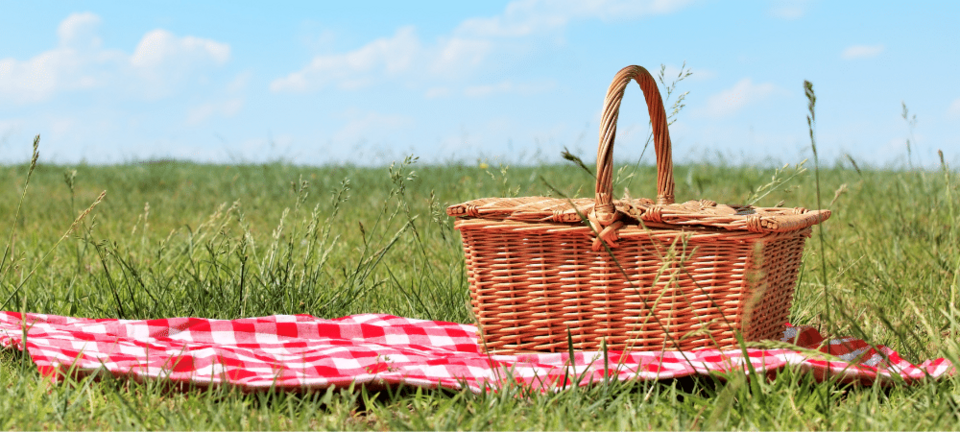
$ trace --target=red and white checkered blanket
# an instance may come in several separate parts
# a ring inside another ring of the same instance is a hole
[[[28,313],[23,321],[20,313],[0,312],[0,346],[23,349],[24,345],[41,373],[56,381],[66,374],[82,375],[105,370],[117,376],[160,379],[203,386],[227,383],[249,390],[272,388],[295,390],[364,383],[454,388],[469,387],[473,392],[517,382],[543,389],[559,388],[575,381],[583,385],[604,380],[605,375],[621,380],[670,378],[738,369],[749,370],[747,360],[758,373],[771,372],[790,365],[812,372],[820,380],[827,371],[848,381],[895,383],[940,377],[955,371],[950,362],[942,358],[914,365],[901,359],[895,351],[849,338],[829,341],[824,347],[844,361],[829,361],[814,351],[824,339],[809,327],[786,327],[784,339],[807,349],[751,349],[723,351],[707,349],[688,352],[634,352],[628,353],[576,352],[572,363],[567,354],[485,355],[479,350],[473,325],[402,318],[388,315],[365,314],[327,320],[305,315],[285,315],[233,320],[182,318],[147,320],[87,319]]]

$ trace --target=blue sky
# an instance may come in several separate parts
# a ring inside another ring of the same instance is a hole
[[[42,134],[42,160],[61,163],[112,163],[164,158],[226,163],[283,160],[306,164],[342,163],[383,164],[412,153],[427,161],[478,160],[517,162],[554,161],[565,146],[589,160],[594,159],[603,94],[616,70],[637,63],[656,73],[663,64],[675,76],[684,62],[694,74],[677,85],[677,94],[690,91],[671,131],[677,161],[716,160],[718,154],[732,161],[796,163],[810,156],[802,80],[813,81],[818,98],[817,134],[821,158],[832,160],[849,154],[860,162],[878,165],[905,163],[907,139],[912,137],[914,163],[935,164],[939,148],[953,165],[960,163],[960,41],[960,2],[808,1],[519,0],[510,2],[274,2],[178,2],[20,1],[0,0],[0,162],[26,161],[32,136]],[[621,114],[616,155],[625,160],[638,157],[649,130],[639,87],[629,87]],[[903,101],[917,120],[913,130],[901,116]]]

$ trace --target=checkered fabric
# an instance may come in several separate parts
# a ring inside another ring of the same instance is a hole
[[[68,374],[84,375],[105,370],[116,376],[136,379],[149,378],[202,386],[228,383],[247,390],[274,388],[296,390],[365,383],[381,385],[406,385],[457,389],[465,386],[474,391],[494,389],[507,383],[520,383],[544,390],[562,388],[573,382],[583,385],[604,380],[661,379],[740,369],[768,374],[790,365],[809,371],[821,380],[828,369],[832,375],[867,384],[909,382],[954,373],[951,363],[943,358],[910,365],[890,349],[847,337],[823,345],[835,358],[824,357],[816,350],[824,339],[810,327],[786,327],[783,340],[798,344],[796,349],[699,350],[688,352],[588,352],[575,352],[573,362],[567,354],[484,355],[476,344],[476,326],[445,322],[410,319],[387,315],[365,314],[327,320],[305,315],[283,315],[233,320],[182,318],[147,320],[82,319],[49,315],[0,312],[0,345],[27,350],[41,373],[56,381]]]

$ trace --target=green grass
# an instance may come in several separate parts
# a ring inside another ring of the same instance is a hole
[[[188,315],[215,318],[301,313],[330,318],[367,311],[418,318],[471,322],[460,237],[443,211],[448,204],[486,196],[549,194],[552,186],[569,196],[592,197],[593,183],[587,173],[572,165],[490,168],[467,165],[422,166],[410,160],[389,168],[337,167],[310,168],[278,164],[229,166],[163,162],[101,167],[36,165],[17,220],[13,221],[30,167],[0,166],[0,246],[9,245],[0,269],[0,301],[5,309],[87,317],[148,318]],[[408,389],[340,389],[303,395],[243,394],[226,388],[180,392],[157,382],[136,383],[92,376],[60,385],[47,385],[27,358],[14,349],[0,352],[0,429],[872,429],[954,429],[960,420],[960,398],[955,379],[889,388],[819,384],[801,372],[788,370],[769,380],[749,380],[735,373],[722,382],[710,377],[647,383],[621,383],[542,395],[521,394],[512,389],[493,394]],[[960,260],[957,172],[851,167],[839,164],[819,169],[822,201],[835,215],[823,225],[823,248],[817,235],[809,241],[790,321],[815,325],[831,335],[852,335],[895,348],[911,361],[940,357],[957,358],[959,325],[955,309]],[[817,207],[812,168],[770,192],[774,169],[703,163],[676,167],[677,201],[705,198],[734,205],[762,196],[756,204]],[[654,195],[655,173],[652,167],[619,170],[618,194],[628,187],[633,197]],[[108,195],[59,246],[55,246],[77,217],[106,189]],[[824,274],[833,314],[824,314]],[[798,171],[790,168],[780,171],[780,180]]]

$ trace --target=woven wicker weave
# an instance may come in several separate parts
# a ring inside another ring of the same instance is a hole
[[[737,344],[737,332],[747,341],[775,338],[786,321],[804,245],[813,225],[829,218],[829,210],[811,211],[801,208],[765,208],[721,205],[704,199],[675,205],[672,159],[666,117],[656,82],[643,67],[630,66],[618,72],[606,95],[601,123],[595,199],[563,199],[539,197],[479,199],[447,208],[448,215],[458,217],[455,226],[462,235],[474,314],[478,318],[481,346],[490,353],[565,352],[571,344],[577,350],[600,350],[604,342],[609,350],[685,350],[706,347],[728,348]],[[629,81],[634,79],[643,90],[652,122],[658,169],[658,200],[612,200],[613,143],[621,98]]]

